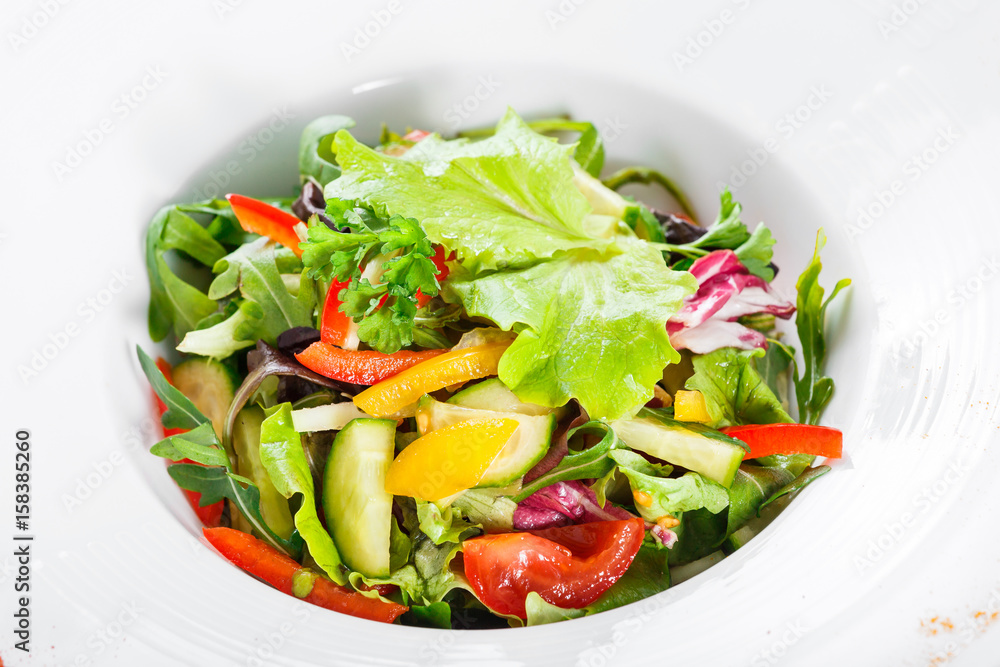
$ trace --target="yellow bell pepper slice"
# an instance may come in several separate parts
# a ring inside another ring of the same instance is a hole
[[[708,423],[712,421],[712,419],[708,412],[707,405],[704,396],[700,391],[694,390],[690,391],[684,390],[679,390],[675,393],[674,400],[674,418],[679,421],[687,422]]]
[[[353,398],[354,404],[365,413],[377,417],[387,417],[416,402],[425,394],[456,384],[497,374],[500,358],[510,344],[509,340],[450,351],[417,364],[368,388]]]
[[[519,425],[517,420],[506,418],[468,420],[435,430],[415,440],[400,453],[390,465],[385,479],[385,491],[393,495],[408,496],[430,501],[440,500],[477,485]]]

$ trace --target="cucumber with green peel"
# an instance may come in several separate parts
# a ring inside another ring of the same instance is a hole
[[[535,404],[521,402],[513,392],[498,378],[490,378],[462,390],[446,401],[451,404],[474,409],[516,413],[532,416],[540,416],[562,412],[564,408],[552,408]]]
[[[642,409],[636,418],[614,421],[611,425],[618,437],[632,449],[641,451],[670,463],[699,473],[729,489],[746,452],[736,441],[716,431],[697,425],[677,422],[649,409]]]
[[[263,465],[260,456],[260,437],[261,425],[265,415],[260,407],[254,405],[243,408],[238,414],[234,424],[233,437],[233,445],[237,458],[236,473],[254,482],[259,489],[261,514],[266,524],[281,538],[289,539],[295,528],[287,499],[277,491]]]
[[[172,368],[172,383],[177,389],[194,403],[202,413],[210,419],[217,434],[221,435],[224,422],[240,381],[228,367],[212,359],[198,357],[189,359]]]
[[[426,394],[418,404],[416,417],[419,432],[423,434],[464,421],[479,419],[509,418],[518,422],[518,426],[497,457],[490,466],[477,487],[501,487],[509,485],[518,480],[543,458],[548,451],[557,420],[555,414],[533,415],[493,410],[477,409],[437,401]]]
[[[390,547],[392,508],[392,496],[385,491],[385,478],[394,454],[395,420],[362,418],[352,420],[339,432],[334,440],[325,468],[322,501],[327,523],[337,549],[345,564],[353,570],[369,577],[388,577],[390,572]]]

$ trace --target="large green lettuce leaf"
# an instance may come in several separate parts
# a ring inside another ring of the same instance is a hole
[[[293,429],[290,403],[283,403],[266,410],[267,417],[261,425],[260,440],[260,455],[261,461],[277,491],[286,498],[301,494],[301,504],[294,517],[295,526],[308,546],[310,555],[336,583],[347,584],[347,569],[342,563],[338,552],[330,535],[319,520],[315,491],[312,476],[299,433]]]
[[[324,192],[328,200],[345,199],[370,208],[385,219],[395,214],[418,220],[429,238],[455,252],[466,267],[474,270],[529,266],[560,251],[575,248],[605,248],[610,241],[590,236],[583,221],[592,209],[574,183],[574,171],[569,157],[574,147],[562,145],[535,132],[510,109],[500,122],[494,136],[475,143],[462,139],[447,142],[432,134],[399,158],[376,152],[357,141],[349,132],[342,130],[335,135],[334,146],[343,175],[328,184]]]
[[[448,285],[470,315],[488,318],[505,330],[519,331],[518,337],[500,360],[499,377],[522,401],[555,407],[576,398],[592,418],[610,420],[631,416],[650,396],[666,365],[680,359],[667,337],[665,324],[697,286],[690,273],[669,271],[657,249],[637,239],[618,237],[619,252],[602,255],[593,251],[574,251],[524,270],[500,272],[479,277],[466,274],[453,276]]]

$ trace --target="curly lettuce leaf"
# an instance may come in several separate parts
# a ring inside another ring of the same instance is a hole
[[[463,139],[445,142],[436,135],[429,136],[398,158],[365,147],[346,131],[337,132],[333,145],[343,174],[326,186],[325,198],[348,200],[369,208],[382,218],[398,215],[419,220],[429,239],[455,252],[468,269],[489,270],[501,267],[524,267],[572,248],[606,248],[610,241],[588,235],[583,219],[592,211],[586,199],[575,186],[569,146],[564,146],[533,131],[513,110],[508,110],[492,137],[474,143]]]
[[[640,455],[627,450],[616,450],[611,453],[611,457],[618,463],[619,469],[628,479],[633,492],[643,492],[651,498],[651,505],[636,504],[636,508],[642,517],[648,521],[654,522],[666,515],[676,515],[682,512],[705,508],[714,514],[721,512],[729,503],[729,495],[725,487],[706,478],[695,472],[689,472],[680,477],[669,477],[659,474],[664,471],[657,470]]]
[[[460,299],[469,315],[488,318],[505,330],[516,330],[519,336],[500,360],[499,377],[522,401],[558,408],[575,397],[592,418],[610,420],[630,416],[653,395],[653,385],[662,378],[663,367],[680,360],[667,335],[665,323],[679,309],[684,298],[696,291],[696,280],[688,273],[668,270],[658,250],[639,240],[619,237],[620,253],[607,255],[581,251],[566,254],[529,268],[477,277],[465,274],[449,280],[451,292]]]
[[[290,403],[282,403],[265,411],[267,416],[261,425],[260,446],[261,461],[277,491],[288,500],[295,494],[302,494],[301,503],[294,517],[295,526],[307,545],[311,556],[317,563],[334,581],[343,585],[347,583],[347,569],[343,564],[332,538],[319,520],[313,478],[299,434],[293,427]]]
[[[792,423],[795,422],[783,408],[780,402],[754,367],[753,361],[765,354],[763,348],[747,351],[732,348],[721,348],[708,354],[696,355],[692,361],[695,373],[686,382],[686,389],[700,391],[704,396],[709,414],[712,419],[709,425],[715,429],[733,425],[748,424]]]

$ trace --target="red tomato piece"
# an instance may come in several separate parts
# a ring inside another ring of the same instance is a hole
[[[495,612],[526,618],[525,599],[528,593],[534,591],[547,602],[565,608],[582,608],[593,602],[624,574],[641,546],[645,531],[643,518],[596,522],[529,532],[486,535],[466,540],[463,544],[463,557],[466,576],[479,599]]]

